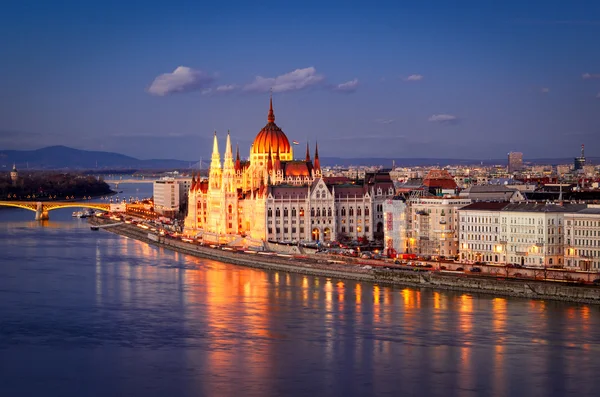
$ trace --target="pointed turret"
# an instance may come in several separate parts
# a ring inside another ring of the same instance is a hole
[[[279,147],[275,155],[274,167],[275,171],[277,171],[281,169],[281,165],[280,158]]]
[[[224,169],[228,169],[229,168],[233,169],[234,167],[231,142],[230,136],[230,132],[228,130],[226,141],[226,145],[224,159]]]
[[[236,153],[235,166],[235,170],[237,171],[241,170],[241,162],[239,152],[239,145],[236,144]]]
[[[307,140],[306,151],[306,155],[305,160],[307,163],[311,161],[309,149],[309,143]]]
[[[196,190],[196,183],[195,174],[196,173],[192,172],[192,179],[190,188],[190,192],[192,192]]]
[[[269,123],[273,123],[275,122],[275,118],[273,108],[272,98],[272,94],[271,92],[270,101],[270,107],[268,115],[268,121]]]
[[[211,163],[210,167],[211,169],[216,168],[221,168],[220,153],[219,154],[218,143],[217,134],[215,130],[214,134],[213,143],[213,149],[211,157]]]
[[[269,174],[272,170],[273,166],[272,155],[271,149],[269,146],[268,156],[267,165],[267,170]]]
[[[319,158],[318,151],[318,144],[317,142],[315,147],[314,166],[314,170],[319,172],[320,174],[321,170]]]

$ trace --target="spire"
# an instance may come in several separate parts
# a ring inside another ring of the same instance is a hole
[[[309,143],[307,140],[306,151],[306,155],[305,160],[307,163],[311,161],[309,149]]]
[[[239,152],[239,145],[236,144],[236,153],[235,166],[235,170],[241,170],[241,164]]]
[[[281,169],[280,154],[279,149],[278,147],[276,154],[275,153],[275,158],[274,167],[276,171]]]
[[[225,156],[225,160],[232,159],[233,159],[232,153],[232,149],[230,137],[230,131],[228,130],[226,141]]]
[[[270,102],[270,107],[268,115],[268,121],[269,123],[273,123],[275,122],[275,118],[273,109],[272,96],[272,91],[271,89]]]
[[[317,141],[315,148],[314,165],[314,169],[319,171],[320,173],[320,164],[318,152],[318,143]]]
[[[220,156],[218,146],[217,134],[215,130],[214,134],[213,143],[213,149],[211,159],[211,164],[210,166],[211,170],[218,169],[216,168],[221,168]]]
[[[268,157],[267,166],[267,171],[270,173],[273,167],[272,156],[271,148],[269,147]]]
[[[582,144],[581,147],[581,156],[583,159],[584,155],[584,144]]]

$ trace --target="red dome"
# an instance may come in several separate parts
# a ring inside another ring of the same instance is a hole
[[[291,147],[287,137],[283,131],[275,124],[275,118],[272,105],[272,100],[271,98],[267,125],[258,133],[253,143],[251,151],[252,154],[268,154],[270,150],[272,154],[280,153],[281,154],[286,153],[291,153]]]

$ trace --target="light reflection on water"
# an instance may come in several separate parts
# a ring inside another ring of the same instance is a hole
[[[352,281],[257,270],[181,255],[105,232],[93,232],[79,220],[50,221],[47,225],[15,220],[3,222],[0,214],[0,361],[0,382],[10,395],[99,395],[237,395],[421,395],[454,396],[487,395],[509,396],[596,395],[595,380],[600,367],[600,311],[598,307],[516,299],[409,288],[394,288]]]

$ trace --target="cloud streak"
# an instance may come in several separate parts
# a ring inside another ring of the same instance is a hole
[[[586,80],[591,79],[600,79],[600,74],[596,74],[584,73],[582,75],[582,79]]]
[[[427,120],[430,122],[434,122],[444,124],[453,124],[458,122],[458,117],[454,115],[448,114],[437,114],[430,116],[431,117]]]
[[[165,73],[156,77],[148,89],[148,93],[158,96],[165,96],[170,94],[188,92],[206,89],[215,79],[207,73],[201,70],[196,70],[189,67],[179,66],[171,73]]]
[[[225,94],[233,92],[237,90],[238,90],[239,86],[234,84],[230,84],[226,85],[221,85],[213,89],[214,88],[207,88],[201,91],[202,95],[208,95]]]
[[[386,125],[391,124],[395,121],[392,119],[384,119],[380,118],[375,120],[376,123]]]
[[[423,75],[417,74],[413,74],[409,76],[404,80],[409,81],[419,81],[423,79],[424,77]]]
[[[333,90],[339,92],[350,93],[356,91],[357,88],[359,84],[359,82],[357,78],[354,79],[340,84],[339,84],[333,87]]]
[[[297,69],[291,72],[275,77],[270,77],[266,78],[261,76],[256,76],[254,81],[244,87],[244,91],[251,92],[267,92],[272,89],[275,92],[281,92],[296,91],[320,84],[324,81],[324,75],[318,74],[314,66],[301,69]]]

